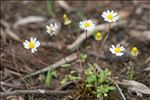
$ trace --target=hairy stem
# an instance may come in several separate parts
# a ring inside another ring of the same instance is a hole
[[[73,36],[74,42],[76,40],[71,27],[69,24],[68,26],[71,32],[72,38]],[[80,60],[80,52],[79,47],[75,48],[77,49],[77,54],[79,59]],[[84,70],[83,66],[81,61],[80,61],[79,61],[80,67],[83,71]]]
[[[133,79],[134,73],[134,68],[135,64],[134,66],[134,61],[130,60],[131,66],[130,64],[130,69],[128,69],[127,76],[128,74],[128,79],[131,80]]]
[[[60,39],[58,39],[60,44],[61,48],[63,48],[63,44],[61,43]],[[66,62],[67,64],[68,62],[64,56],[64,55],[63,53],[63,57]]]
[[[99,55],[99,50],[101,50],[103,47],[109,35],[110,31],[110,22],[109,24],[109,29],[106,35],[106,36],[103,41],[101,46],[100,49],[99,48],[97,45],[97,52]],[[96,63],[98,63],[99,56],[97,55],[96,59]]]

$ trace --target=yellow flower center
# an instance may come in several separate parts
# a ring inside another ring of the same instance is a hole
[[[118,53],[122,50],[119,48],[115,48],[115,52]]]
[[[65,18],[63,19],[68,19],[67,15],[65,13],[63,17]]]
[[[90,27],[90,23],[89,22],[85,22],[84,25],[86,27]]]
[[[113,19],[113,15],[111,14],[109,14],[108,17],[108,19],[112,20]]]
[[[138,49],[135,47],[133,47],[131,51],[131,55],[133,56],[137,56],[139,53]]]
[[[96,40],[101,40],[102,38],[102,34],[99,32],[97,32],[96,35]]]
[[[65,13],[63,17],[64,19],[64,21],[70,20],[69,19]]]
[[[132,50],[132,52],[137,53],[137,51],[138,51],[136,47],[133,47]]]
[[[30,42],[29,43],[29,48],[33,49],[35,47],[35,43],[32,41]]]
[[[71,23],[71,21],[65,13],[63,17],[64,19],[64,24],[67,25]]]

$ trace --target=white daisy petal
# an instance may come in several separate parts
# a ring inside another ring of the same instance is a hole
[[[35,48],[33,48],[34,51],[38,51],[37,50],[36,46]]]
[[[109,12],[112,14],[113,16],[114,11],[113,10]]]
[[[33,54],[35,50],[33,49],[31,49],[31,51]]]
[[[108,11],[104,11],[101,16],[105,19],[104,20],[110,23],[111,22],[115,22],[119,19],[119,15],[118,17],[117,12],[115,12],[112,10],[106,10]]]
[[[30,49],[28,45],[24,46],[24,48],[29,49]]]
[[[117,56],[119,56],[119,54],[117,53],[114,54]]]
[[[33,40],[35,43],[37,39],[35,38],[33,38]]]
[[[109,9],[108,11],[107,9],[107,13],[110,13]]]
[[[24,47],[26,44],[29,44],[27,42],[23,42]]]
[[[25,40],[25,43],[29,43],[29,41],[27,40]]]
[[[57,23],[53,23],[55,24],[51,23],[50,26],[46,26],[47,31],[46,32],[51,35],[51,36],[55,34],[57,29],[58,29],[58,27]]]
[[[116,53],[116,56],[121,56],[120,53]]]
[[[29,49],[31,49],[31,52],[33,53],[38,50],[36,48],[40,46],[40,42],[36,40],[38,39],[36,38],[31,37],[30,40],[30,42],[26,40],[25,39],[25,43],[24,41],[23,44],[24,48]]]
[[[121,56],[125,53],[118,53],[118,56]]]
[[[50,24],[50,27],[53,27],[53,24]]]
[[[115,49],[115,47],[116,46],[112,45],[112,48]]]
[[[38,41],[35,42],[36,47],[39,47],[40,46],[40,42]]]
[[[29,49],[28,43],[29,43],[26,39],[24,43],[23,41],[23,44],[24,48]]]
[[[49,28],[49,26],[46,26],[47,31]]]
[[[107,18],[106,17],[103,13],[102,16],[103,18]]]
[[[114,17],[113,21],[114,19],[114,21],[119,20],[119,17]]]
[[[25,42],[24,41],[23,45],[26,46],[29,44]]]
[[[110,51],[113,53],[111,54],[115,54],[115,53],[114,49],[110,48],[109,52]]]
[[[114,45],[110,46],[113,48],[109,48],[109,50],[111,53],[117,55],[115,56],[120,56],[124,55],[123,51],[126,49],[122,46],[121,47],[119,43],[116,47]]]
[[[93,21],[91,20],[83,20],[85,21],[80,21],[79,23],[79,27],[84,30],[87,31],[85,30],[89,31],[93,30],[95,27],[95,25]]]
[[[28,44],[24,44],[24,48],[29,49],[29,48]]]
[[[32,38],[31,36],[30,41],[33,41],[33,37]]]
[[[115,18],[119,19],[119,16],[115,16]]]
[[[109,22],[109,21],[106,17],[104,20]]]
[[[35,51],[37,51],[36,47],[34,50]]]
[[[125,49],[122,45],[120,48],[123,52]]]
[[[104,11],[103,14],[106,18],[107,14],[106,11],[105,13]]]
[[[113,16],[116,16],[117,14],[117,12],[113,13]]]

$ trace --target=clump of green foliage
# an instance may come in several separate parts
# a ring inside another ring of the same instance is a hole
[[[90,65],[89,66],[85,72],[86,77],[85,81],[86,89],[89,93],[94,95],[98,98],[102,97],[101,98],[107,97],[108,92],[112,90],[115,90],[115,85],[114,87],[109,79],[110,73],[108,69],[106,69],[100,73],[101,72],[96,72],[95,68],[93,67],[95,66]]]
[[[84,74],[85,76],[85,82],[84,80],[83,84],[85,87],[84,92],[89,93],[87,94],[94,96],[92,97],[100,98],[104,98],[108,96],[106,95],[110,92],[108,91],[115,90],[115,86],[112,85],[112,83],[109,78],[110,76],[110,71],[107,69],[103,70],[105,71],[99,72],[96,71],[94,66],[90,64],[88,64],[88,68],[86,69],[84,73],[86,74]],[[61,83],[63,84],[67,82],[68,81],[79,81],[83,79],[84,78],[79,77],[75,71],[71,71],[71,73],[64,78]]]

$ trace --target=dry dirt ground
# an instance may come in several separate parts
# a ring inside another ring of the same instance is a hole
[[[124,45],[128,51],[131,47],[136,46],[140,50],[140,54],[136,60],[135,75],[133,79],[144,84],[150,88],[150,70],[148,69],[150,66],[150,2],[145,0],[141,1],[140,0],[134,1],[83,1],[67,1],[68,5],[74,9],[70,11],[66,8],[62,6],[57,2],[54,2],[53,9],[54,13],[53,17],[48,15],[47,6],[47,1],[31,1],[25,1],[5,0],[1,2],[1,21],[0,28],[1,26],[0,45],[1,43],[0,52],[0,58],[1,88],[0,87],[1,92],[5,92],[20,89],[45,89],[54,90],[60,86],[60,82],[64,77],[67,74],[73,69],[77,70],[79,65],[74,60],[72,63],[73,66],[68,68],[61,68],[57,69],[57,76],[52,82],[51,86],[46,86],[44,82],[44,75],[46,75],[46,72],[34,76],[27,80],[23,80],[24,76],[36,71],[44,68],[56,62],[64,57],[74,53],[64,48],[73,42],[73,38],[69,32],[69,28],[63,25],[63,14],[67,12],[72,19],[74,23],[72,25],[73,32],[74,32],[77,38],[82,32],[78,27],[78,22],[83,19],[93,19],[99,24],[105,23],[101,17],[102,12],[108,9],[112,9],[116,11],[120,14],[121,18],[127,22],[125,25],[118,26],[111,29],[109,38],[107,40],[102,51],[98,55],[103,56],[99,59],[98,64],[103,68],[107,68],[111,71],[113,76],[117,76],[120,79],[126,79],[126,72],[120,73],[124,67],[121,62],[129,63],[129,58],[115,58],[114,56],[110,56],[111,54],[108,50],[109,46],[113,44],[120,43]],[[48,46],[44,45],[38,48],[38,50],[34,55],[28,50],[24,49],[23,45],[23,41],[32,37],[37,37],[41,41],[46,43],[48,42],[57,43],[59,39],[63,43],[64,47],[61,51],[57,46]],[[1,99],[3,100],[65,100],[66,97],[62,96],[36,95],[30,94],[32,95],[25,95],[16,97],[8,96]],[[97,54],[95,51],[96,43],[92,36],[82,43],[79,50],[88,54],[88,62],[94,62]],[[50,37],[46,32],[45,26],[48,25],[51,20],[56,20],[61,23],[61,29],[58,33],[59,36]],[[127,89],[123,89],[127,100],[150,100],[150,95],[143,95],[143,97],[139,97],[135,94],[128,93]],[[45,20],[38,20],[32,23],[28,22],[27,24],[19,25],[16,24],[18,21],[30,16],[41,17]],[[108,98],[106,100],[122,100],[118,92],[113,93],[112,99]],[[3,81],[6,84],[2,84]],[[79,100],[85,100],[84,98]]]

